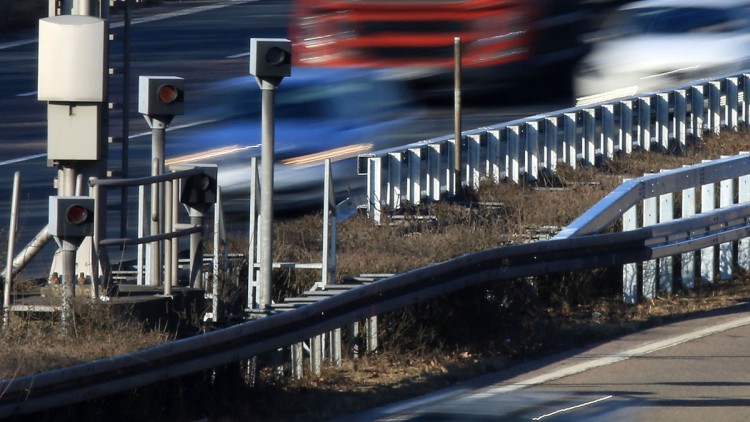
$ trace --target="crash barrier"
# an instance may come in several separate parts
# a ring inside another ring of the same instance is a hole
[[[593,207],[556,235],[554,239],[569,239],[596,234],[614,228],[625,231],[634,230],[640,227],[651,227],[662,234],[651,239],[652,244],[664,243],[660,247],[665,253],[672,249],[673,253],[662,258],[629,263],[623,266],[623,300],[627,303],[635,304],[640,296],[649,299],[660,293],[671,294],[677,282],[687,289],[695,287],[697,281],[704,285],[714,283],[716,275],[723,280],[731,279],[737,270],[750,271],[750,243],[748,225],[750,218],[750,153],[737,155],[626,181]],[[725,232],[712,243],[702,242],[705,235],[714,231]],[[669,227],[671,231],[663,231],[663,227]],[[707,246],[699,249],[698,244]]]
[[[747,124],[750,112],[750,72],[700,80],[666,90],[600,102],[533,116],[522,119],[462,132],[459,151],[461,161],[460,184],[455,181],[454,156],[456,152],[456,137],[452,135],[429,139],[398,147],[359,155],[358,172],[367,177],[368,213],[375,223],[381,224],[385,215],[399,208],[403,200],[416,205],[425,200],[437,201],[455,195],[458,187],[477,188],[482,180],[518,182],[536,182],[540,177],[555,175],[557,163],[564,163],[574,168],[580,165],[596,165],[619,154],[628,154],[635,150],[659,150],[682,149],[691,138],[701,138],[707,133],[718,134],[721,129],[737,130],[741,123]]]

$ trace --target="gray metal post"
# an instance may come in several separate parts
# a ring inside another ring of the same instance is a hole
[[[311,345],[310,346],[310,362],[311,374],[317,376],[321,374],[322,367],[323,351],[323,335],[319,335],[314,337],[310,341]]]
[[[10,307],[10,301],[11,287],[14,275],[13,270],[13,263],[14,249],[17,225],[18,200],[20,188],[20,174],[17,170],[14,174],[12,199],[7,252],[6,276],[5,278],[3,302],[3,327],[7,326],[8,322]]]
[[[173,286],[177,286],[179,281],[179,267],[178,263],[179,255],[179,243],[178,239],[174,239],[171,245],[170,258],[169,263],[172,268],[172,276],[171,280],[166,280]],[[169,230],[174,230],[178,220],[179,205],[178,184],[178,180],[174,180],[171,182],[173,195],[170,199],[170,203],[172,219],[172,226]]]
[[[171,295],[171,289],[173,276],[172,272],[173,268],[171,261],[172,257],[172,243],[179,241],[176,239],[166,239],[164,245],[165,256],[164,267],[164,295],[167,296]],[[173,184],[171,181],[166,183],[165,190],[165,202],[169,206],[165,207],[164,220],[165,226],[164,228],[165,232],[173,232],[173,219],[172,208]]]
[[[374,316],[367,318],[367,325],[366,329],[367,333],[366,346],[367,353],[371,353],[375,352],[378,348],[378,335],[377,337],[378,325],[377,316]]]
[[[163,212],[163,208],[161,200],[162,196],[160,191],[162,184],[151,184],[150,236],[155,236],[161,234],[161,224]],[[154,154],[152,160],[152,176],[157,176],[163,173],[163,130],[153,129],[153,135],[152,154]],[[150,267],[151,271],[149,283],[153,286],[157,286],[161,284],[161,242],[157,241],[150,244]],[[158,147],[155,145],[161,141],[161,155],[156,155]]]
[[[273,241],[273,217],[274,135],[274,106],[276,85],[265,81],[260,81],[262,96],[262,115],[261,180],[261,220],[260,237],[261,241],[260,256],[260,309],[266,309],[271,306],[273,294],[272,289]]]
[[[303,373],[303,343],[295,343],[290,346],[291,351],[291,375],[292,379],[302,379],[304,374]]]
[[[202,287],[203,242],[203,237],[202,233],[192,233],[190,236],[190,276],[189,287],[199,288]],[[193,226],[203,226],[204,214],[201,212],[194,209],[190,209],[190,221]]]
[[[74,327],[74,318],[73,303],[75,295],[75,275],[76,253],[77,247],[74,243],[64,239],[58,239],[59,247],[58,251],[61,261],[61,306],[61,323],[64,329],[71,335]]]
[[[461,96],[461,41],[460,37],[455,37],[454,42],[454,129],[455,142],[454,159],[454,193],[457,193],[461,186],[462,176],[461,161],[462,163],[461,150],[462,115]]]

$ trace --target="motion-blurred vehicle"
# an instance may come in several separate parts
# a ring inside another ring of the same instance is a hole
[[[580,42],[579,33],[589,17],[583,10],[584,0],[295,0],[288,32],[293,43],[295,66],[391,67],[401,69],[403,78],[442,86],[451,81],[454,64],[454,37],[461,37],[462,86],[476,86],[486,90],[490,86],[506,86],[529,78],[554,65],[556,72],[545,72],[546,78],[536,80],[540,83],[562,81],[569,89],[571,66],[585,54],[585,46]]]
[[[391,147],[413,140],[404,140],[399,131],[419,117],[420,109],[412,102],[403,82],[389,78],[386,72],[362,69],[294,69],[292,76],[283,80],[275,94],[274,210],[293,211],[322,207],[324,194],[324,161],[331,158],[334,189],[337,201],[365,191],[366,178],[357,174],[356,158],[358,154]],[[260,173],[261,137],[261,91],[252,75],[223,81],[210,88],[218,103],[207,112],[213,123],[170,132],[166,151],[166,165],[197,163],[218,164],[218,183],[221,188],[226,211],[246,213],[249,206],[251,171],[251,157],[259,157],[258,168]]]
[[[592,34],[593,48],[576,69],[574,75],[574,89],[576,97],[597,96],[622,96],[652,91],[708,77],[739,71],[750,67],[750,0],[646,0],[627,4],[619,8],[606,20],[602,29]]]

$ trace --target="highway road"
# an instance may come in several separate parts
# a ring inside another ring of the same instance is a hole
[[[336,421],[589,421],[750,421],[750,338],[750,305],[745,304],[650,329],[611,341],[524,364],[425,396],[342,418]]]

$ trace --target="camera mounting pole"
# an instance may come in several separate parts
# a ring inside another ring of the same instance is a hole
[[[261,118],[262,122],[261,151],[261,210],[260,245],[259,249],[260,257],[260,276],[259,291],[256,295],[258,305],[261,310],[267,309],[271,304],[272,294],[273,238],[273,192],[275,125],[274,110],[275,92],[283,78],[291,75],[291,42],[286,39],[267,39],[251,38],[250,43],[250,74],[254,75],[262,92],[262,110]]]

